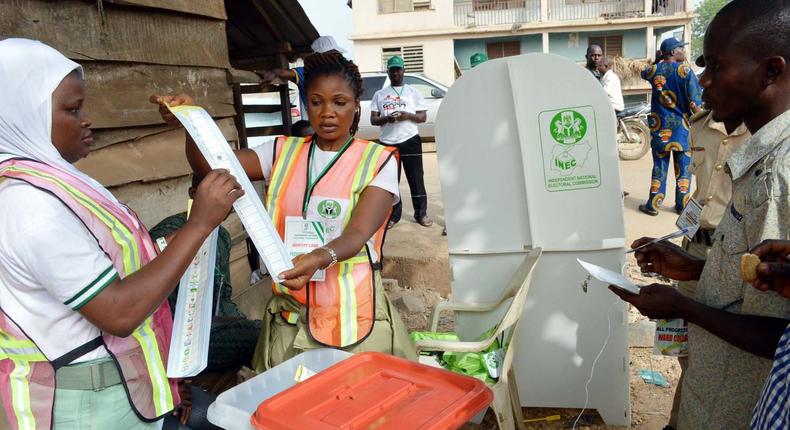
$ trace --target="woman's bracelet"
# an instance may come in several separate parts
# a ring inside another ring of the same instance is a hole
[[[337,264],[338,260],[337,254],[336,253],[333,249],[326,246],[321,246],[323,247],[317,248],[324,251],[329,254],[330,258],[331,258],[331,262],[325,267],[322,269],[324,270],[328,269]]]

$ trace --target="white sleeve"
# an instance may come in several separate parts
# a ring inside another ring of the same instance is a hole
[[[393,206],[397,204],[400,200],[398,174],[398,168],[396,159],[393,155],[385,164],[369,185],[377,187],[389,192],[393,195]]]
[[[612,96],[614,101],[615,109],[621,111],[624,109],[624,101],[622,93],[621,82],[617,75],[613,75],[611,92],[612,90]]]
[[[8,271],[15,271],[17,276],[26,276],[47,290],[59,301],[76,311],[85,305],[119,277],[112,263],[84,224],[57,198],[30,186],[15,186],[4,190],[3,200],[9,204],[0,216],[4,221],[4,228],[14,229],[19,238],[15,243],[0,245],[0,252],[9,264]]]
[[[264,179],[268,183],[271,177],[273,168],[274,154],[276,139],[264,143],[254,148],[253,151],[257,154],[260,164]]]
[[[370,107],[371,112],[378,112],[380,111],[379,104],[380,92],[381,90],[375,92],[371,100]]]
[[[425,111],[427,110],[427,106],[424,98],[421,93],[417,90],[413,88],[410,87],[412,90],[413,97],[415,102],[415,112]]]

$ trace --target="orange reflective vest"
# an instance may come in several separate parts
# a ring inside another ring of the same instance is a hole
[[[51,428],[55,395],[56,369],[97,348],[106,348],[118,368],[133,410],[141,420],[152,423],[171,411],[180,401],[175,380],[168,380],[165,368],[167,360],[172,329],[172,317],[167,300],[126,339],[106,334],[84,345],[76,345],[72,351],[61,357],[46,357],[31,338],[9,316],[5,310],[0,309],[0,395],[8,423],[0,421],[0,429],[41,430]],[[7,178],[23,181],[58,198],[82,221],[111,260],[115,269],[121,278],[126,277],[150,261],[156,255],[149,234],[134,214],[123,209],[77,177],[60,169],[35,161],[5,157],[0,162],[0,180]]]
[[[322,223],[327,243],[340,235],[350,219],[362,193],[396,150],[373,142],[356,139],[347,142],[323,173],[308,183],[309,169],[313,145],[310,138],[279,137],[275,143],[273,167],[266,200],[269,213],[281,237],[285,238],[285,222],[287,217],[301,217]],[[305,289],[292,291],[276,283],[272,286],[275,294],[290,296],[306,307],[307,332],[313,340],[328,347],[345,348],[362,342],[372,331],[375,314],[374,270],[380,268],[387,220],[385,219],[372,238],[356,255],[326,270],[324,281],[310,282]],[[291,323],[294,316],[286,313],[282,316]]]

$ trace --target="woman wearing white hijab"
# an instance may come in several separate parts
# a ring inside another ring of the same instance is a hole
[[[89,120],[83,112],[84,86],[81,67],[41,42],[23,39],[0,40],[0,246],[0,400],[0,429],[86,428],[132,429],[154,427],[179,401],[173,381],[168,381],[164,372],[172,323],[166,299],[210,232],[225,218],[233,202],[244,193],[227,171],[214,171],[199,185],[190,219],[158,257],[145,229],[131,210],[117,201],[108,190],[70,164],[88,155],[92,140]]]

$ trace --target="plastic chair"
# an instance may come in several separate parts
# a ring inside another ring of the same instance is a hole
[[[417,351],[462,352],[481,352],[493,344],[496,339],[504,333],[504,345],[508,345],[504,357],[499,380],[491,388],[494,394],[494,399],[491,407],[495,413],[499,430],[525,429],[523,416],[512,363],[515,349],[513,343],[520,318],[522,314],[534,269],[542,253],[542,248],[534,248],[526,256],[512,277],[507,288],[500,299],[495,303],[484,304],[466,303],[439,303],[432,314],[431,331],[436,332],[440,315],[443,311],[466,312],[493,312],[506,300],[513,299],[493,334],[487,339],[480,341],[447,341],[421,340],[416,342]],[[509,333],[505,333],[509,329]]]

